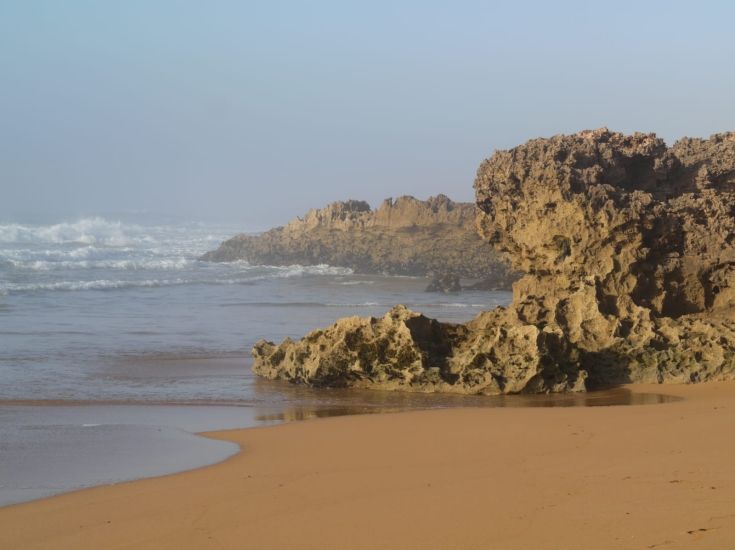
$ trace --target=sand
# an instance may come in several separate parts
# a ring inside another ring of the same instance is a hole
[[[222,463],[180,474],[91,489],[0,509],[0,549],[209,548],[330,548],[475,549],[735,548],[735,382],[688,386],[635,386],[634,391],[665,392],[685,399],[664,404],[610,407],[454,409],[331,418],[285,424],[274,427],[212,433],[207,436],[239,443],[244,451]]]

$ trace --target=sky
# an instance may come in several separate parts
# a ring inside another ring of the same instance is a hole
[[[476,167],[496,149],[510,148],[532,138],[604,126],[624,132],[653,131],[671,143],[684,135],[701,137],[735,128],[735,1],[499,2],[445,1],[200,1],[128,0],[121,2],[78,0],[0,0],[0,221],[43,217],[61,219],[109,213],[133,213],[235,222],[254,228],[275,225],[334,200],[363,199],[376,206],[385,197],[410,194],[423,198],[442,192],[457,200],[472,200]]]

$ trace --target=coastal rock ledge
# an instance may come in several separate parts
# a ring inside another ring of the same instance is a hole
[[[627,382],[684,383],[735,378],[735,133],[712,135],[708,140],[684,138],[669,148],[653,134],[624,135],[603,129],[534,140],[508,151],[499,151],[480,165],[475,183],[478,232],[524,276],[514,284],[512,305],[485,312],[466,324],[441,323],[397,305],[382,318],[347,318],[296,341],[288,339],[279,345],[260,340],[254,347],[254,372],[263,376],[312,385],[487,394],[574,391]]]
[[[518,274],[511,272],[495,251],[482,240],[475,227],[476,208],[473,203],[454,202],[443,194],[424,201],[408,196],[385,200],[378,209],[372,210],[366,201],[352,200],[331,203],[324,208],[311,210],[302,218],[296,218],[287,224],[256,235],[238,235],[222,243],[219,248],[204,255],[202,259],[208,261],[245,260],[254,264],[281,265],[312,265],[325,264],[350,268],[359,273],[421,276],[448,277],[471,279],[482,288],[510,289]]]

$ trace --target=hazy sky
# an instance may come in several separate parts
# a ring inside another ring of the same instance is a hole
[[[735,128],[735,1],[499,2],[392,2],[164,1],[0,0],[0,219],[45,215],[64,217],[111,212],[141,211],[237,221],[254,227],[281,223],[307,209],[336,199],[363,198],[374,204],[389,195],[412,194],[423,198],[442,191],[456,199],[470,200],[476,166],[496,148],[507,148],[531,138],[603,126],[624,131],[655,131],[670,141],[685,135],[703,136]]]

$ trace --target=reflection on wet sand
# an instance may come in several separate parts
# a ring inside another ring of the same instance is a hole
[[[582,393],[482,396],[427,393],[387,392],[372,390],[340,389],[317,389],[275,381],[258,381],[255,386],[256,395],[261,392],[272,396],[278,393],[282,407],[255,415],[256,420],[264,422],[292,421],[345,415],[398,412],[412,410],[457,407],[579,407],[641,405],[658,404],[680,400],[682,398],[658,393],[640,393],[621,387]]]
[[[576,394],[489,396],[477,396],[307,388],[280,382],[256,381],[254,392],[245,399],[229,403],[202,401],[187,403],[165,403],[149,401],[0,401],[0,486],[0,506],[88,486],[174,472],[215,462],[233,453],[233,445],[192,436],[197,432],[271,425],[286,421],[303,420],[323,417],[456,407],[556,407],[630,405],[664,403],[678,398],[656,393],[637,393],[624,388]]]

